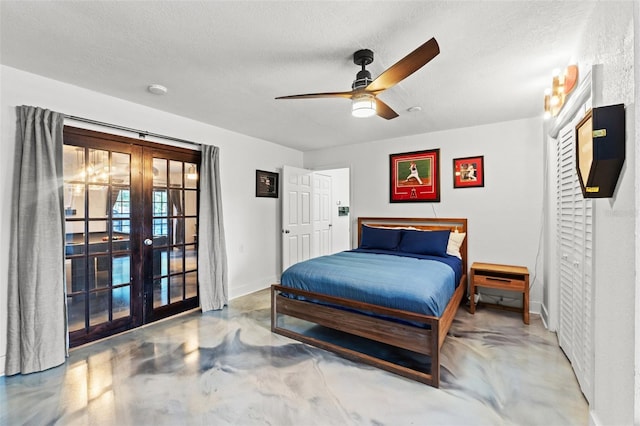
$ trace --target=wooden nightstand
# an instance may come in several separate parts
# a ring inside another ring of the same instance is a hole
[[[485,287],[518,292],[523,294],[523,304],[522,311],[524,324],[529,324],[529,270],[525,267],[474,262],[471,267],[470,274],[470,313],[475,314],[475,299],[476,287]],[[515,309],[520,310],[516,308],[511,308],[500,305],[486,304],[486,305],[508,310]]]

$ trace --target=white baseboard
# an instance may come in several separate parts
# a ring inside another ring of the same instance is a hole
[[[529,312],[532,314],[541,314],[541,303],[536,301],[530,301],[529,304]]]
[[[244,283],[237,285],[230,286],[229,291],[229,298],[230,300],[267,288],[271,286],[271,284],[278,283],[279,279],[275,276],[269,277],[270,278],[256,280],[252,282]]]
[[[549,314],[547,309],[546,306],[541,304],[540,312],[540,316],[542,321],[545,328],[549,330],[549,318]],[[551,331],[556,331],[554,330],[550,330]]]
[[[6,355],[1,355],[0,358],[0,377],[6,376],[5,375],[5,371]]]

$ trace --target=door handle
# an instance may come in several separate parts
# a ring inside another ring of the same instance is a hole
[[[290,233],[290,230],[284,230],[283,228],[282,233],[286,233],[286,234]]]
[[[144,244],[147,246],[151,246],[153,244],[153,240],[148,238],[144,240]]]

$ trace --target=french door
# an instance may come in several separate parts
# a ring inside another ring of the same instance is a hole
[[[197,229],[199,152],[149,143],[134,139],[65,126],[64,145],[65,258],[67,304],[70,345],[75,346],[145,324],[198,306],[197,271]]]

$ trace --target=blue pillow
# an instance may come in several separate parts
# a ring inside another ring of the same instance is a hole
[[[361,236],[360,248],[369,249],[396,250],[400,241],[403,232],[399,229],[391,229],[363,226]]]
[[[449,230],[427,231],[418,231],[404,230],[398,250],[402,252],[420,254],[439,256],[444,257],[446,253],[450,232]]]

